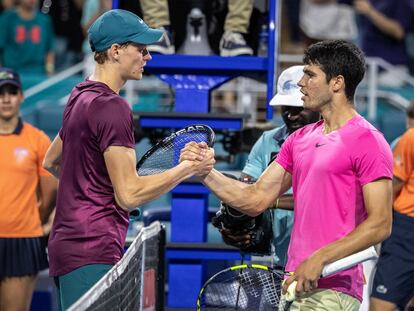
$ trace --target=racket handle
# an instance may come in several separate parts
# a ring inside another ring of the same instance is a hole
[[[285,296],[285,300],[288,302],[292,302],[296,297],[296,292],[297,281],[293,281],[288,287]]]
[[[373,259],[377,259],[378,255],[373,245],[367,249],[341,259],[325,266],[322,272],[322,277],[325,277],[347,269],[352,267],[362,262]],[[290,302],[294,300],[296,296],[296,289],[297,281],[293,281],[289,286],[285,295],[286,301]]]
[[[369,248],[349,256],[341,259],[325,266],[322,272],[322,278],[333,274],[350,268],[362,262],[372,259],[377,259],[378,255],[373,245]]]

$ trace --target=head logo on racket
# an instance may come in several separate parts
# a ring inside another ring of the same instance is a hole
[[[156,143],[151,149],[146,152],[137,164],[136,168],[139,175],[141,176],[158,174],[172,168],[178,164],[181,149],[189,142],[195,142],[199,143],[204,142],[210,147],[212,147],[214,143],[215,137],[214,131],[207,125],[190,125],[173,133],[169,136]]]

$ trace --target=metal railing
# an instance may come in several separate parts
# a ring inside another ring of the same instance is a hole
[[[367,89],[359,88],[357,91],[357,97],[363,97],[367,99],[367,118],[371,120],[375,120],[377,116],[377,106],[378,98],[382,98],[388,100],[390,104],[402,110],[406,109],[410,101],[406,99],[397,92],[392,90],[384,90],[380,89],[378,78],[380,71],[383,70],[392,74],[395,72],[393,65],[380,58],[374,57],[366,57],[367,69],[367,74],[361,86],[367,85]],[[302,63],[302,55],[279,54],[279,62],[284,63]],[[414,78],[407,73],[400,73],[395,77],[406,84],[414,87]]]
[[[383,90],[379,88],[378,77],[380,70],[384,70],[393,73],[394,66],[379,58],[368,57],[366,60],[368,68],[366,77],[362,85],[367,85],[366,89],[359,88],[357,92],[357,97],[363,97],[367,99],[367,118],[373,121],[377,115],[377,102],[378,98],[382,98],[386,99],[393,105],[401,110],[405,110],[409,103],[409,101],[393,90]],[[25,93],[25,99],[29,98],[82,71],[84,67],[83,63],[81,62],[73,66],[26,90]],[[160,90],[167,91],[168,87],[162,83],[154,83],[154,81],[146,84],[144,80],[139,83],[134,83],[137,81],[129,81],[125,87],[125,94],[129,102],[134,101],[136,90]],[[258,83],[248,84],[241,82],[245,86],[241,88],[236,84],[232,83],[223,85],[220,89],[221,91],[250,92],[266,92],[265,84]],[[285,63],[300,64],[302,61],[302,55],[279,54],[279,63]],[[414,78],[408,74],[403,75],[399,74],[396,78],[401,79],[408,85],[414,86]]]
[[[83,62],[81,62],[55,75],[36,85],[26,90],[24,93],[25,98],[27,99],[43,91],[48,88],[53,86],[58,83],[76,74],[77,74],[83,70],[84,66]]]
[[[373,120],[377,117],[377,99],[380,97],[387,99],[395,106],[403,110],[407,108],[409,101],[396,92],[389,90],[380,90],[379,87],[378,78],[380,70],[383,69],[388,72],[392,74],[394,71],[394,66],[390,64],[384,60],[380,58],[374,57],[368,57],[366,60],[368,66],[367,85],[368,111],[367,115],[368,119]],[[414,86],[414,78],[408,74],[402,73],[398,73],[400,74],[394,78],[402,80],[405,83],[409,85]]]

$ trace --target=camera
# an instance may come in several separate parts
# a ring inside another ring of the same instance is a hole
[[[229,205],[223,202],[221,202],[219,211],[217,212],[215,217],[212,218],[212,223],[216,228],[229,230],[233,236],[250,234],[250,243],[242,246],[230,244],[230,245],[238,247],[242,251],[262,255],[270,255],[273,237],[272,218],[272,210],[267,210],[255,217],[247,215],[233,208]],[[249,183],[254,183],[254,181],[250,179],[242,179],[241,181]],[[230,177],[236,179],[232,174]]]

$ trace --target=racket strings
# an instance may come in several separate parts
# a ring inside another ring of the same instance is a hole
[[[140,167],[137,173],[142,176],[158,174],[174,166],[174,151],[172,146],[161,146],[151,154],[151,156],[147,158],[144,162]]]
[[[194,130],[180,134],[181,135],[171,136],[157,144],[155,149],[145,158],[145,154],[142,162],[140,161],[138,169],[138,174],[142,176],[158,174],[172,168],[178,164],[181,150],[188,143],[192,141],[199,143],[202,142],[211,143],[211,135],[206,129],[201,129],[199,130]]]
[[[283,277],[283,273],[278,273],[274,271],[268,271],[260,269],[246,269],[227,271],[209,282],[204,289],[202,297],[200,297],[200,302],[201,310],[233,310],[244,311],[259,310],[263,311],[272,310],[278,310],[280,307],[280,298],[281,284]]]
[[[264,294],[266,299],[271,305],[278,306],[280,302],[280,298],[281,282],[279,279],[277,281],[273,275],[270,275],[270,278],[266,278],[262,280],[264,289]],[[278,290],[275,289],[278,288]]]
[[[258,292],[258,284],[261,284],[260,275],[253,275],[247,271],[241,270],[243,271],[240,275],[240,280],[241,286],[245,287],[246,291],[252,296],[256,298],[260,297],[261,293]],[[259,280],[255,278],[259,277]]]

